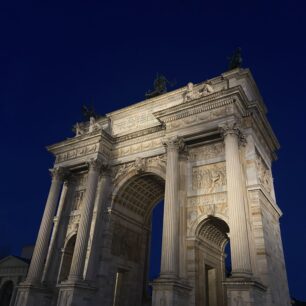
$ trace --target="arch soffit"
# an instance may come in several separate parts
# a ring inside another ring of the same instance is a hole
[[[205,214],[201,215],[194,220],[191,225],[187,232],[187,237],[192,238],[196,237],[199,230],[201,226],[205,221],[207,219],[211,217],[219,218],[220,219],[226,223],[229,228],[228,221],[229,221],[227,216],[217,213],[214,214]],[[229,236],[229,233],[228,234]]]
[[[63,247],[63,249],[66,249],[67,245],[73,236],[77,235],[77,230],[73,230],[73,231],[69,233],[65,239]]]
[[[194,236],[195,237],[201,237],[202,235],[202,230],[204,230],[204,237],[217,246],[218,246],[223,250],[229,238],[228,233],[229,235],[229,227],[227,222],[222,218],[219,218],[216,213],[215,215],[206,215],[206,217],[202,219],[202,221],[198,223],[195,229]]]
[[[124,187],[126,183],[130,180],[135,177],[135,179],[139,176],[139,172],[136,171],[138,170],[132,169],[126,173],[121,176],[115,183],[114,189],[112,195],[111,207],[113,208],[114,202],[115,199],[122,187]],[[161,177],[165,182],[166,178],[166,174],[161,167],[156,167],[148,166],[144,172],[141,174],[145,175],[149,175],[152,174]]]
[[[111,204],[111,208],[120,210],[121,205],[139,215],[145,223],[149,220],[148,218],[155,204],[159,203],[164,196],[164,187],[161,187],[161,180],[165,182],[165,171],[158,167],[147,166],[144,172],[140,172],[132,169],[120,177],[120,181],[118,181],[112,195]],[[154,175],[158,180],[154,180]],[[135,194],[139,191],[138,196]]]

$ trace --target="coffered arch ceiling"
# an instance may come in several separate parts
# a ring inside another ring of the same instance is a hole
[[[123,207],[129,211],[144,218],[146,218],[150,213],[155,204],[156,204],[164,198],[165,183],[164,179],[157,175],[152,173],[145,173],[143,174],[137,175],[128,180],[120,189],[114,198],[114,202],[116,209],[120,211],[120,207]]]
[[[216,217],[210,216],[204,220],[199,226],[197,231],[197,235],[199,239],[222,250],[223,250],[226,244],[229,239],[228,235],[229,231],[229,228],[227,224],[222,220]]]

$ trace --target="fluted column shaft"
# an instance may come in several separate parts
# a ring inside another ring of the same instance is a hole
[[[98,184],[97,189],[93,211],[93,215],[92,220],[90,232],[90,237],[92,237],[91,244],[88,248],[90,248],[88,258],[87,266],[85,265],[85,279],[88,280],[92,279],[96,268],[96,262],[98,253],[97,249],[97,245],[98,245],[97,241],[101,228],[101,222],[97,222],[100,217],[101,211],[105,210],[107,203],[107,197],[109,196],[111,180],[111,174],[109,166],[105,164],[101,166],[101,171]]]
[[[63,180],[63,172],[61,168],[56,168],[51,170],[52,176],[52,181],[49,193],[44,212],[39,231],[34,250],[26,281],[30,283],[40,282],[42,275],[44,264],[48,250],[49,241],[52,228],[53,224],[53,220],[57,206]]]
[[[54,225],[50,242],[49,247],[48,253],[42,278],[42,282],[47,281],[50,264],[52,259],[53,259],[55,248],[55,243],[57,239],[57,235],[59,224],[61,221],[63,208],[65,203],[68,190],[68,181],[65,181],[63,185],[58,207],[56,215],[56,220]]]
[[[71,267],[68,279],[71,280],[83,280],[83,270],[87,248],[88,241],[91,221],[92,217],[94,203],[98,180],[99,177],[100,163],[97,159],[89,163],[89,169],[87,181],[86,192],[85,196],[79,225],[76,240],[75,247],[73,255]]]
[[[177,277],[179,270],[179,214],[178,191],[179,178],[178,174],[179,164],[178,162],[179,150],[182,145],[182,141],[177,138],[173,138],[164,142],[167,150],[167,160],[166,175],[165,192],[164,207],[162,248],[161,269],[161,277]]]
[[[231,250],[232,272],[233,276],[250,276],[252,270],[251,267],[251,263],[248,239],[247,221],[246,216],[244,193],[244,187],[242,173],[242,167],[240,162],[239,145],[239,141],[241,137],[240,131],[234,123],[222,127],[224,135],[226,164],[227,186],[228,205],[229,213],[230,240],[231,246]]]

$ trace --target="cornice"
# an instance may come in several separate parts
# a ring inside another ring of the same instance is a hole
[[[152,134],[165,130],[165,128],[163,125],[160,125],[152,127],[149,128],[134,132],[121,136],[115,137],[114,139],[114,143],[121,143],[130,140],[134,139],[151,134]]]
[[[203,112],[224,106],[238,102],[242,103],[245,107],[247,106],[245,101],[247,101],[242,89],[241,86],[237,86],[227,90],[222,90],[204,97],[187,102],[171,107],[167,109],[155,112],[152,114],[160,121],[166,123],[180,119]],[[239,107],[240,110],[243,111],[243,107]]]

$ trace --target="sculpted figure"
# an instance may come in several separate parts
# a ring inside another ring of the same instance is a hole
[[[214,91],[211,85],[207,83],[205,83],[201,91],[200,92],[201,96],[205,96],[214,92]]]
[[[95,127],[95,118],[94,117],[90,117],[90,119],[89,132],[93,132]]]
[[[185,102],[189,101],[195,98],[194,90],[193,87],[193,83],[191,82],[190,81],[187,85],[187,87],[185,97]]]
[[[81,128],[79,123],[77,122],[75,126],[75,129],[76,137],[81,135],[85,133],[84,132]]]

